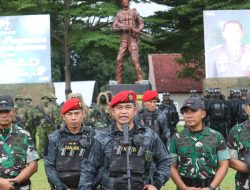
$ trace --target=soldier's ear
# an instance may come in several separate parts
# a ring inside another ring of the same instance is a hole
[[[204,110],[202,110],[202,119],[205,118],[206,114],[206,111]]]

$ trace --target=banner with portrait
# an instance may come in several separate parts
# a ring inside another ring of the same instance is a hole
[[[250,18],[250,10],[211,10],[203,12],[204,26],[204,33],[205,55],[206,78],[229,77],[246,77],[250,76],[250,24],[249,26]]]

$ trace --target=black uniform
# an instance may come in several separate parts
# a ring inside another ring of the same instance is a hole
[[[129,139],[130,145],[127,147],[122,143],[124,138],[122,131],[117,130],[115,124],[96,135],[96,139],[91,152],[89,159],[83,162],[81,176],[79,184],[79,190],[93,190],[93,184],[100,168],[104,167],[101,185],[101,189],[106,190],[127,190],[128,188],[127,178],[123,176],[127,175],[126,158],[126,151],[129,150],[130,157],[131,179],[131,189],[143,189],[145,184],[153,184],[158,189],[160,189],[170,177],[170,172],[171,158],[166,147],[155,132],[149,128],[141,126],[140,124],[134,123],[134,127],[129,132]],[[155,162],[157,170],[152,174],[149,173],[150,171],[149,167],[151,162]]]
[[[175,105],[174,106],[174,102],[171,100],[167,100],[169,101],[161,101],[163,102],[159,105],[159,109],[166,115],[169,129],[170,129],[170,137],[172,137],[175,132],[176,134],[176,126],[179,121],[179,115]]]
[[[78,184],[80,177],[80,168],[81,164],[84,159],[88,158],[90,150],[92,146],[94,138],[94,131],[91,127],[87,126],[82,126],[80,132],[76,134],[71,133],[65,125],[60,129],[55,131],[48,136],[49,140],[46,151],[44,159],[45,165],[45,170],[48,177],[49,182],[51,185],[52,189],[61,190],[65,190],[69,188],[72,189],[77,189]]]

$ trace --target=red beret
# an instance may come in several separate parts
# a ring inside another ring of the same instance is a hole
[[[143,94],[143,99],[142,97],[143,102],[145,102],[156,99],[158,95],[157,91],[149,90],[147,91]]]
[[[77,98],[72,98],[68,100],[63,104],[61,111],[61,114],[64,114],[69,111],[74,110],[82,109],[83,108],[82,106],[82,102]]]
[[[122,91],[113,96],[113,97],[110,103],[110,107],[114,107],[116,104],[123,103],[135,103],[137,98],[137,96],[135,92],[126,90],[127,91]]]

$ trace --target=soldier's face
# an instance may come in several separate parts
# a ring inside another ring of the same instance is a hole
[[[195,130],[202,129],[202,119],[205,117],[206,113],[206,112],[200,109],[196,110],[189,108],[184,108],[183,112],[184,122],[185,120],[185,125],[189,127],[192,131],[192,129]]]
[[[163,98],[166,102],[167,101],[169,100],[169,96],[163,96]]]
[[[10,127],[11,127],[12,122],[14,115],[15,111],[13,110],[9,111],[5,110],[4,111],[0,111],[0,129],[6,129]]]
[[[23,99],[19,98],[15,100],[15,103],[19,105],[22,104],[23,104]]]
[[[49,100],[46,96],[45,98],[41,98],[43,99],[41,100],[43,104],[48,104],[49,102]]]
[[[118,129],[120,130],[122,129],[122,125],[126,123],[131,124],[133,123],[133,120],[136,113],[136,108],[134,103],[119,103],[121,104],[117,104],[113,109],[112,107],[112,114],[116,122]]]
[[[30,105],[31,105],[32,101],[33,100],[28,99],[26,101],[25,99],[25,104]]]
[[[144,102],[144,105],[146,109],[150,112],[153,112],[156,108],[157,100],[149,100],[151,101]]]
[[[79,128],[80,130],[81,124],[82,122],[84,117],[84,113],[83,110],[72,110],[70,111],[69,111],[62,115],[63,119],[67,125],[67,126],[69,130],[71,129],[75,130],[73,129]]]

